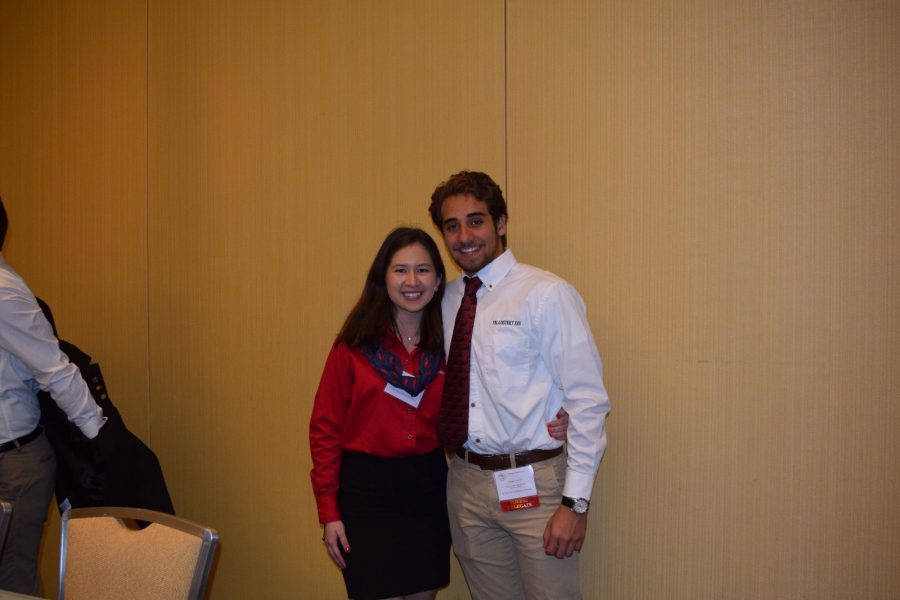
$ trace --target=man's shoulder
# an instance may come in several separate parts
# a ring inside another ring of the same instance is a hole
[[[16,271],[5,262],[0,265],[0,320],[5,328],[12,323],[23,323],[23,315],[33,311],[40,311],[39,305],[27,284]]]
[[[530,286],[539,287],[544,289],[559,285],[569,285],[563,278],[551,272],[529,264],[521,263],[517,263],[509,274],[510,281],[520,284],[526,284]]]
[[[520,295],[530,304],[536,307],[563,306],[583,307],[583,301],[577,289],[570,283],[555,273],[530,265],[519,263],[510,274],[510,290],[518,290]]]
[[[31,293],[27,285],[17,272],[5,262],[0,262],[0,297],[7,299],[17,298],[21,296],[31,296]]]
[[[7,263],[3,259],[1,254],[0,257],[0,284],[5,284],[7,281],[19,278],[18,273]]]

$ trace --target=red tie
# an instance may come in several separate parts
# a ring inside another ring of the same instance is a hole
[[[468,438],[468,407],[470,376],[471,337],[477,305],[476,293],[483,282],[477,277],[465,278],[465,292],[456,317],[447,362],[443,396],[438,422],[437,431],[438,438],[449,451],[456,451]]]

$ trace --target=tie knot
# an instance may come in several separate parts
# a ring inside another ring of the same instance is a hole
[[[465,285],[465,296],[474,296],[482,284],[481,280],[476,276],[472,277],[464,277]]]

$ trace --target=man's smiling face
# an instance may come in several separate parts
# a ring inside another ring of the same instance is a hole
[[[441,206],[441,230],[448,251],[462,270],[469,275],[473,275],[493,260],[502,254],[504,250],[501,238],[506,232],[506,217],[502,215],[496,224],[488,211],[487,204],[469,195],[456,195],[445,198]]]

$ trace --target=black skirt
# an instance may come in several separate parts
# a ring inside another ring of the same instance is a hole
[[[439,448],[429,454],[408,457],[388,458],[347,451],[343,455],[339,481],[338,501],[351,551],[344,554],[347,566],[343,573],[349,597],[355,600],[370,600],[410,594],[448,586],[450,565],[450,535],[446,504],[446,482],[447,464],[443,450]]]

